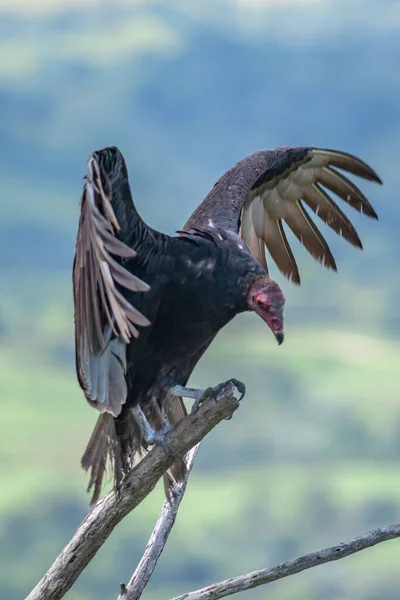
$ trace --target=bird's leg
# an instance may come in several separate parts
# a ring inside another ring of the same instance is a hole
[[[214,398],[216,401],[216,397],[214,392],[214,388],[210,387],[206,389],[197,389],[184,387],[184,386],[177,385],[170,389],[172,394],[182,398],[182,397],[191,398],[195,400],[192,407],[191,414],[195,414],[198,410],[200,406],[203,402],[209,398]]]
[[[211,398],[217,402],[220,398],[227,394],[233,394],[237,391],[239,394],[238,402],[245,396],[245,385],[241,382],[233,378],[228,381],[206,389],[197,389],[189,388],[179,385],[174,386],[170,390],[172,394],[181,397],[192,398],[195,400],[190,414],[196,414],[201,404],[208,399]]]
[[[168,432],[172,430],[173,426],[165,426],[162,430],[157,430],[153,429],[139,405],[138,405],[134,407],[133,406],[132,411],[136,418],[138,424],[141,430],[144,440],[147,444],[152,445],[156,444],[161,446],[167,455],[172,454],[166,442],[165,438]]]

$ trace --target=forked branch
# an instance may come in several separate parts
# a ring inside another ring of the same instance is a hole
[[[174,523],[179,506],[185,492],[187,482],[200,441],[214,426],[224,419],[231,417],[239,404],[235,397],[235,386],[228,382],[217,403],[210,398],[203,403],[198,412],[183,419],[168,435],[167,441],[172,454],[167,456],[161,448],[155,447],[124,479],[119,497],[112,492],[99,501],[80,526],[71,540],[26,600],[57,600],[63,597],[95,555],[119,522],[130,512],[139,505],[152,490],[162,475],[177,459],[181,458],[191,450],[187,459],[188,469],[184,482],[177,487],[171,504],[165,503],[143,556],[128,585],[121,584],[119,600],[139,600],[154,570]],[[215,600],[287,577],[322,564],[341,559],[388,540],[400,537],[400,523],[376,529],[352,540],[285,562],[274,567],[248,573],[178,596],[172,600]]]
[[[41,580],[25,600],[60,600],[71,587],[121,520],[142,502],[153,489],[162,475],[176,460],[181,458],[192,448],[201,441],[210,430],[223,420],[231,416],[240,404],[235,397],[236,388],[232,383],[228,383],[218,401],[207,399],[195,415],[190,415],[183,419],[167,436],[167,442],[172,454],[167,456],[159,446],[155,447],[123,480],[119,497],[112,491],[98,502],[82,523],[73,537]]]
[[[179,484],[176,485],[171,503],[165,501],[159,517],[147,544],[145,552],[134,573],[128,585],[121,584],[120,593],[118,600],[139,600],[142,594],[144,589],[153,573],[176,519],[180,504],[184,496],[189,476],[200,444],[191,449],[187,456],[186,463],[186,472],[184,480]]]

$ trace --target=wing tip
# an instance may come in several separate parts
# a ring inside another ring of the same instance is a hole
[[[384,185],[382,184],[384,183],[381,177],[372,169],[371,168],[371,172],[374,174],[374,178],[370,180],[380,185]]]
[[[300,287],[301,285],[301,279],[299,274],[292,274],[286,277],[288,278],[288,279],[291,283]]]
[[[330,156],[340,160],[341,159],[347,163],[347,167],[342,164],[342,166],[336,165],[338,167],[353,173],[360,177],[372,182],[382,185],[383,181],[374,169],[364,161],[353,154],[337,150],[313,147],[312,149],[313,153],[323,155]],[[353,170],[349,169],[349,165],[353,167]]]
[[[363,251],[364,249],[362,242],[358,235],[357,234],[357,238],[353,241],[355,242],[351,242],[354,247]]]
[[[335,260],[331,263],[328,265],[325,264],[326,267],[331,270],[335,272],[338,272],[338,268]]]

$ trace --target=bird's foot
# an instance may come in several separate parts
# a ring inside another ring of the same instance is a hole
[[[144,442],[148,445],[157,445],[161,446],[166,454],[168,455],[172,454],[170,449],[166,442],[166,436],[173,428],[173,426],[169,425],[160,430],[156,430],[151,426],[142,410],[139,406],[135,406],[132,410],[135,416],[141,430]]]
[[[191,398],[195,399],[191,412],[192,415],[196,414],[202,403],[211,398],[216,402],[224,396],[228,394],[234,395],[238,392],[239,393],[238,402],[245,396],[245,385],[236,379],[233,378],[225,382],[206,389],[199,389],[187,388],[183,386],[177,385],[170,389],[172,394],[181,397]]]
[[[166,436],[173,428],[173,426],[169,425],[160,430],[155,430],[151,428],[151,433],[149,430],[144,437],[145,442],[149,445],[158,445],[162,447],[164,451],[167,455],[172,454],[170,449],[166,442]]]

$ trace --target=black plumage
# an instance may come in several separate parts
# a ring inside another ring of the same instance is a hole
[[[98,498],[107,461],[112,460],[116,485],[132,465],[137,454],[154,442],[165,445],[163,430],[167,424],[173,425],[186,414],[183,402],[174,389],[185,386],[196,364],[221,329],[240,312],[253,309],[268,324],[280,344],[283,339],[283,295],[278,285],[269,278],[265,254],[265,245],[283,273],[296,283],[300,281],[297,266],[281,223],[285,221],[314,257],[334,270],[335,262],[327,244],[304,207],[303,201],[338,233],[357,247],[362,245],[352,224],[321,186],[333,191],[358,210],[372,217],[377,217],[368,201],[355,186],[336,171],[337,167],[373,181],[380,180],[366,164],[348,154],[307,148],[285,148],[257,153],[241,161],[220,179],[180,232],[171,237],[149,228],[141,219],[132,201],[125,161],[117,148],[112,147],[93,153],[89,159],[82,201],[73,276],[75,312],[76,365],[79,382],[89,403],[102,412],[82,460],[83,467],[90,470],[89,488],[94,487],[93,502]],[[182,461],[171,469],[174,479],[182,478],[185,465]]]

